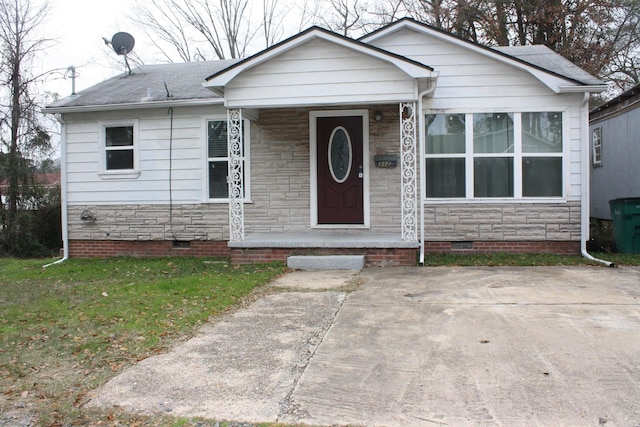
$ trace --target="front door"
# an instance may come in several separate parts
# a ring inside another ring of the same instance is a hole
[[[317,131],[317,193],[318,225],[364,224],[363,163],[363,116],[337,116],[335,117],[317,117],[316,127]]]

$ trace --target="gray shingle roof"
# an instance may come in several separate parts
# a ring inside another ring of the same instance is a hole
[[[604,83],[544,45],[528,45],[524,46],[507,46],[493,47],[493,49],[538,67],[579,82],[585,85],[604,85]]]
[[[202,86],[205,79],[239,61],[235,59],[200,62],[178,63],[140,66],[134,69],[132,75],[122,74],[102,82],[80,92],[75,96],[64,98],[46,107],[51,110],[59,108],[80,107],[92,107],[128,104],[136,104],[141,102],[220,99],[219,95]],[[495,47],[496,51],[513,57],[537,67],[547,70],[585,85],[604,85],[604,83],[543,45]],[[166,97],[165,82],[170,94],[171,98]]]
[[[135,68],[132,75],[126,75],[122,74],[106,80],[78,93],[75,97],[68,97],[51,104],[46,108],[75,107],[126,104],[168,100],[166,95],[165,82],[171,96],[170,100],[219,99],[218,95],[203,86],[205,78],[237,62],[237,60],[218,60],[216,61],[196,62],[150,65],[145,65]]]

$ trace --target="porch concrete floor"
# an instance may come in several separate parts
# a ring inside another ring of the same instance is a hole
[[[419,248],[419,241],[404,241],[399,234],[363,233],[326,231],[317,231],[308,233],[255,233],[247,234],[244,241],[229,241],[229,247],[234,248]]]

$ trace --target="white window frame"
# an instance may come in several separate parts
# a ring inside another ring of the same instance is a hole
[[[433,158],[465,158],[465,197],[453,198],[432,198],[425,196],[424,202],[431,204],[460,203],[499,203],[528,202],[537,203],[566,202],[568,186],[567,177],[569,150],[569,144],[568,109],[546,108],[538,108],[523,110],[502,109],[480,110],[470,112],[454,109],[450,110],[422,111],[422,115],[437,114],[465,114],[465,153],[435,154],[426,154],[426,142],[422,155],[424,168],[426,168],[426,160]],[[514,149],[512,153],[474,153],[473,128],[473,115],[486,113],[508,113],[513,115],[514,129]],[[554,153],[522,153],[522,113],[562,113],[562,151]],[[484,198],[474,197],[474,178],[475,174],[474,165],[474,159],[483,157],[498,157],[513,158],[514,197],[496,197]],[[523,158],[542,157],[546,158],[555,157],[562,159],[562,188],[560,196],[552,197],[523,197]],[[426,173],[422,173],[422,184],[426,190]],[[426,132],[425,128],[420,132]]]
[[[602,156],[602,126],[598,126],[593,128],[591,133],[592,137],[592,167],[603,167]]]
[[[140,171],[139,167],[140,161],[140,156],[139,119],[129,119],[131,120],[107,121],[99,122],[100,133],[99,136],[99,157],[100,171],[99,175],[101,179],[134,179],[140,177]],[[107,169],[106,158],[106,152],[114,149],[106,146],[106,129],[113,127],[125,127],[128,126],[133,126],[133,144],[132,148],[133,154],[133,169],[123,169],[111,170]]]
[[[210,203],[229,203],[229,198],[209,198],[209,166],[210,162],[229,162],[228,151],[228,144],[227,147],[227,156],[209,157],[208,148],[208,123],[212,121],[222,121],[228,124],[228,120],[226,115],[214,115],[205,117],[204,122],[204,153],[203,158],[205,159],[204,166],[204,171],[203,200]],[[244,203],[251,203],[251,190],[250,133],[250,120],[245,118],[243,121],[243,165],[244,181],[243,185],[244,189]]]

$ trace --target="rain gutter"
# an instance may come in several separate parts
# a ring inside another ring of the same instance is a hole
[[[590,164],[589,136],[589,104],[590,92],[584,92],[581,108],[581,129],[582,141],[581,164],[581,185],[582,189],[581,206],[581,253],[583,257],[595,262],[601,263],[609,267],[615,267],[614,263],[594,257],[587,252],[587,242],[589,238],[590,226]]]
[[[61,263],[69,259],[68,219],[67,185],[67,155],[66,132],[66,124],[61,114],[58,114],[56,117],[59,122],[61,127],[60,138],[60,145],[61,157],[60,161],[61,177],[60,181],[61,185],[61,221],[63,248],[63,258],[43,266],[44,268]]]
[[[425,176],[426,162],[424,154],[425,150],[426,139],[426,133],[424,128],[425,124],[425,117],[423,111],[423,99],[427,96],[433,94],[436,88],[437,79],[432,79],[429,87],[418,94],[418,122],[420,170],[420,193],[419,197],[420,211],[420,251],[419,264],[423,266],[425,255],[425,246],[424,237],[425,239],[424,215],[426,195],[426,180]]]

